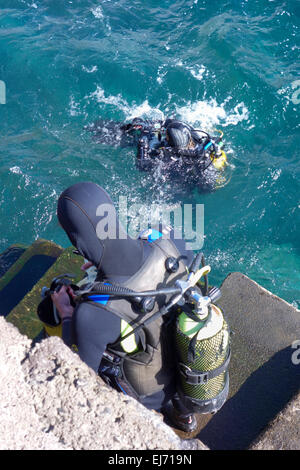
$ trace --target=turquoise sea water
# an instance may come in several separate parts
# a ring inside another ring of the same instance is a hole
[[[226,1],[222,0],[72,0],[0,0],[0,102],[2,81],[6,86],[6,104],[0,104],[0,224],[0,252],[15,242],[29,243],[41,236],[68,247],[68,240],[57,223],[55,214],[58,195],[69,185],[84,180],[91,180],[105,187],[117,204],[120,195],[128,197],[128,204],[142,202],[150,207],[152,202],[170,204],[204,204],[205,224],[204,253],[212,268],[211,282],[220,283],[230,271],[240,271],[296,306],[300,304],[300,248],[299,225],[300,200],[299,127],[300,103],[300,0],[281,1],[273,0]],[[138,115],[157,117],[176,115],[194,125],[209,130],[222,128],[230,165],[227,185],[215,192],[202,194],[193,189],[185,190],[136,170],[134,149],[102,146],[94,142],[83,127],[99,118],[122,121]]]

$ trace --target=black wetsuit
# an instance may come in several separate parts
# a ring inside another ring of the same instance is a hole
[[[112,206],[112,201],[106,192],[97,185],[90,183],[78,183],[67,189],[60,197],[58,204],[58,215],[59,221],[69,237],[71,242],[85,258],[92,262],[98,270],[98,280],[108,277],[112,281],[116,283],[126,280],[137,272],[149,255],[151,250],[147,241],[139,239],[135,240],[129,238],[121,240],[119,236],[125,233],[118,223],[117,216],[115,220],[117,228],[117,238],[113,240],[109,239],[101,240],[97,237],[96,230],[97,225],[104,218],[95,214],[101,205],[104,204]],[[74,343],[78,346],[79,357],[98,374],[102,356],[108,344],[113,343],[120,337],[120,331],[121,321],[119,317],[94,304],[84,302],[76,306],[72,321],[63,322],[63,339],[69,345]],[[140,401],[148,408],[159,410],[175,395],[175,385],[174,381],[166,385],[164,390],[155,394],[147,396]],[[186,264],[189,265],[193,257],[193,251],[185,251],[185,244],[183,240],[174,240],[178,249],[186,259]]]
[[[194,149],[179,149],[170,147],[163,136],[166,128],[174,119],[167,119],[165,122],[161,121],[152,121],[139,118],[135,118],[131,123],[123,124],[116,122],[101,120],[96,121],[92,126],[86,127],[94,134],[94,140],[99,143],[111,145],[119,145],[122,147],[137,145],[136,164],[137,168],[141,171],[150,171],[155,169],[159,162],[162,174],[173,179],[178,179],[179,181],[194,185],[198,185],[203,188],[207,187],[211,189],[214,185],[218,172],[213,166],[209,153],[204,152],[204,148],[211,140],[210,136],[204,132],[200,140],[198,132],[191,128],[191,133],[194,143]],[[213,139],[214,142],[219,139]]]

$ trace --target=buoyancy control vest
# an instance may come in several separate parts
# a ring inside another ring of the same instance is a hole
[[[160,316],[146,326],[136,334],[131,336],[131,341],[134,337],[135,345],[122,340],[122,334],[118,343],[108,345],[99,368],[100,375],[109,379],[109,375],[114,375],[115,381],[120,384],[120,389],[124,388],[132,395],[139,399],[143,397],[163,390],[174,378],[176,366],[172,349],[173,331],[167,317]],[[151,230],[143,233],[140,238],[147,240],[151,247],[151,252],[139,271],[123,283],[117,283],[121,287],[131,289],[136,291],[153,290],[173,284],[177,279],[181,279],[186,272],[187,267],[184,258],[171,240],[162,237],[162,233],[155,230]],[[136,304],[124,299],[110,299],[109,296],[94,295],[84,300],[93,303],[119,317],[124,323],[123,334],[138,326],[159,310],[168,300],[165,295],[157,296],[150,312],[143,313]],[[174,260],[177,269],[170,268],[168,260]],[[111,279],[105,279],[108,284]]]
[[[205,266],[203,255],[199,253],[188,270],[185,260],[172,241],[162,237],[162,232],[151,230],[143,233],[141,237],[149,242],[151,250],[145,262],[136,274],[118,285],[114,285],[112,280],[91,284],[78,294],[78,301],[91,302],[121,319],[121,332],[119,340],[108,346],[102,357],[98,374],[110,385],[140,400],[144,397],[162,390],[173,382],[175,392],[175,379],[178,393],[186,407],[194,412],[209,413],[218,411],[226,401],[229,391],[230,331],[221,309],[213,304],[221,295],[219,288],[208,288],[207,274],[210,270],[210,266]],[[52,310],[49,295],[39,305],[38,314],[48,334],[61,335],[61,327],[54,318],[50,319]],[[60,276],[53,281],[51,288],[57,283],[70,284],[69,279],[64,279]],[[174,297],[174,285],[185,295]],[[198,283],[202,276],[206,277],[203,288]],[[202,255],[202,269],[197,267]]]

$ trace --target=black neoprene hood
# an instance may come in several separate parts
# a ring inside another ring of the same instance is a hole
[[[130,275],[134,274],[139,268],[142,263],[143,257],[143,248],[141,240],[135,240],[129,237],[124,229],[119,222],[112,200],[106,191],[98,185],[92,182],[81,182],[73,185],[66,189],[60,196],[58,201],[57,212],[58,219],[70,240],[72,245],[76,247],[83,257],[90,261],[100,270],[105,274]],[[114,220],[110,220],[116,226],[115,235],[112,239],[108,237],[99,238],[99,231],[97,231],[97,225],[107,217],[107,208],[111,214],[115,214]],[[102,206],[105,210],[100,210]]]
[[[170,146],[173,147],[181,149],[187,148],[191,138],[191,134],[189,126],[179,121],[172,121],[168,126],[166,130],[167,139]]]

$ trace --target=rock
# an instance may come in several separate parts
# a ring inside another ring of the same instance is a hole
[[[37,414],[31,388],[25,379],[22,362],[30,350],[31,342],[28,338],[19,334],[18,330],[13,326],[0,317],[0,413],[1,417],[0,424],[0,449],[40,450],[68,449],[68,446],[60,442],[57,436],[52,433],[48,433],[43,430],[44,425]]]
[[[57,337],[52,337],[44,340],[33,347],[30,340],[4,319],[0,317],[0,407],[1,411],[0,432],[0,449],[50,449],[101,450],[105,449],[118,450],[193,450],[208,449],[198,439],[182,440],[162,420],[162,416],[154,411],[150,411],[130,397],[120,394],[106,385],[88,366]]]

